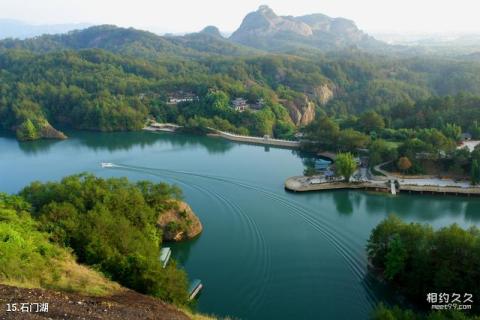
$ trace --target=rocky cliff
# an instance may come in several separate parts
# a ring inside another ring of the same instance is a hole
[[[185,202],[175,201],[173,208],[162,213],[160,215],[157,222],[157,226],[163,231],[163,241],[179,241],[192,239],[200,234],[203,229],[201,222],[190,207]]]
[[[42,138],[49,139],[67,139],[67,136],[62,132],[56,129],[48,123],[45,124],[45,125],[40,128],[40,135]]]
[[[246,45],[269,51],[287,50],[300,47],[314,47],[314,48],[331,50],[344,48],[352,46],[363,47],[383,46],[383,42],[377,41],[360,30],[353,21],[342,18],[332,18],[322,14],[315,14],[297,17],[289,16],[278,16],[272,9],[267,6],[262,6],[256,11],[248,14],[244,19],[240,27],[231,35],[230,40]]]
[[[334,98],[335,94],[335,90],[336,90],[334,86],[329,84],[324,84],[313,88],[311,93],[312,99],[316,99],[321,105],[326,105],[330,100]]]
[[[330,100],[334,98],[335,94],[335,89],[332,85],[328,84],[324,84],[316,87],[311,88],[310,92],[304,95],[300,98],[295,99],[294,101],[290,101],[282,100],[280,101],[289,111],[290,116],[295,125],[300,126],[308,125],[310,123],[315,119],[316,113],[316,105],[322,106],[327,104]]]

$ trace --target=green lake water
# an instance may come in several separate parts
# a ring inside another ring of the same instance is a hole
[[[195,241],[172,245],[173,256],[187,271],[190,277],[201,279],[205,287],[198,300],[198,311],[244,319],[367,319],[374,305],[379,301],[390,301],[391,291],[377,283],[367,270],[365,245],[372,228],[389,214],[394,213],[407,221],[429,223],[436,227],[457,223],[464,227],[480,223],[480,199],[472,198],[408,195],[394,196],[362,192],[346,191],[301,194],[287,193],[282,184],[287,177],[302,174],[305,160],[292,150],[233,143],[216,138],[143,132],[133,133],[100,133],[70,132],[70,140],[20,143],[11,137],[0,137],[0,192],[14,193],[33,180],[57,180],[64,176],[82,172],[90,172],[103,177],[126,176],[134,180],[148,179],[157,182],[164,181],[178,185],[183,189],[185,198],[200,218],[204,226],[204,233]],[[117,163],[118,168],[103,169],[99,166],[101,161]]]

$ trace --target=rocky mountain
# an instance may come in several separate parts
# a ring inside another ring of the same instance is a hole
[[[272,51],[288,51],[296,48],[307,47],[324,50],[335,50],[353,47],[368,49],[385,46],[382,42],[376,40],[365,33],[358,29],[354,22],[343,18],[332,18],[322,14],[315,14],[297,17],[289,16],[278,16],[272,9],[267,6],[262,6],[256,11],[248,14],[244,19],[239,29],[234,32],[230,38],[232,41],[257,48]]]

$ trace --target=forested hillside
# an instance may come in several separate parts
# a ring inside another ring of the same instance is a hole
[[[480,96],[480,62],[428,57],[402,58],[369,54],[356,49],[305,55],[268,54],[234,44],[215,32],[204,32],[178,37],[162,37],[146,32],[109,26],[100,26],[63,35],[46,36],[25,40],[0,40],[0,127],[5,130],[15,130],[19,139],[30,140],[44,137],[63,138],[62,134],[49,126],[104,131],[141,129],[148,118],[194,126],[204,123],[225,130],[257,135],[267,134],[285,138],[292,137],[297,128],[309,124],[319,115],[326,114],[341,119],[373,109],[389,119],[403,106],[427,103],[436,105],[429,109],[438,109],[437,96],[455,95],[461,92]],[[243,97],[253,107],[241,113],[232,108],[232,100]],[[476,114],[476,98],[470,98],[468,106],[463,103],[459,114]],[[170,98],[189,94],[197,98],[186,102],[169,104]],[[453,104],[448,110],[451,114],[457,108]]]

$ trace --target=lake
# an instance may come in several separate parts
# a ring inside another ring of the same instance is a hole
[[[32,181],[58,180],[64,176],[82,172],[90,172],[102,177],[125,176],[135,180],[167,181],[183,188],[185,198],[200,218],[205,229],[200,237],[191,242],[171,245],[175,259],[185,268],[191,278],[200,278],[205,287],[198,300],[198,311],[244,319],[367,319],[377,301],[391,301],[393,292],[378,283],[368,272],[365,250],[366,242],[372,229],[389,214],[396,214],[405,220],[426,223],[439,227],[455,223],[465,227],[480,224],[480,198],[445,197],[424,195],[392,195],[350,191],[297,194],[286,192],[282,185],[287,177],[302,174],[307,160],[292,150],[240,144],[215,138],[163,133],[138,132],[134,133],[104,133],[68,132],[70,139],[63,141],[42,141],[19,143],[12,137],[0,136],[0,192],[15,193]],[[103,161],[118,164],[118,168],[102,169],[99,164]]]

